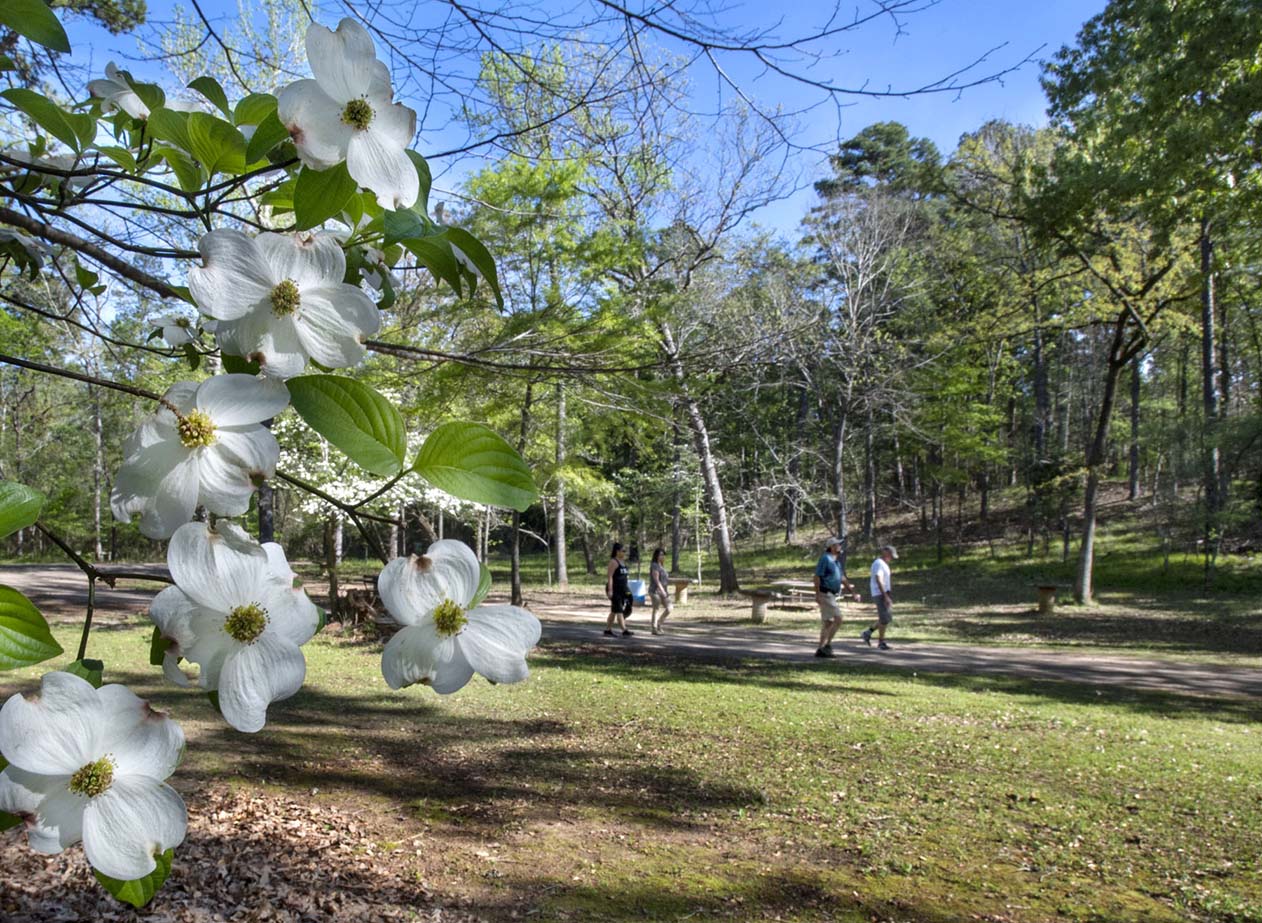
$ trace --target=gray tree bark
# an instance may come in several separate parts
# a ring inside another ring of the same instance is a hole
[[[566,459],[564,432],[566,417],[566,410],[564,382],[558,381],[556,385],[557,407],[557,415],[555,439],[556,448],[555,455],[557,484],[554,517],[554,538],[557,586],[563,590],[568,588],[567,546],[566,531],[566,505],[565,484],[562,469]]]

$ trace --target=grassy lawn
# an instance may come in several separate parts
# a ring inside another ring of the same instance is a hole
[[[238,734],[219,721],[201,696],[166,685],[147,663],[148,628],[139,619],[94,634],[90,654],[107,661],[107,678],[126,682],[183,722],[191,744],[175,782],[188,796],[195,829],[201,793],[224,787],[253,797],[325,804],[373,832],[365,857],[416,879],[434,899],[493,920],[730,920],[1262,921],[1262,703],[1213,702],[1012,680],[907,675],[824,665],[733,664],[727,667],[618,656],[597,647],[546,646],[533,657],[533,679],[517,687],[493,687],[479,681],[445,700],[420,687],[392,694],[379,676],[377,646],[325,635],[307,645],[308,683],[296,698],[272,707],[269,725],[260,735]],[[39,668],[3,675],[4,695],[34,682]],[[0,841],[0,861],[7,866],[24,846],[11,833]],[[286,836],[275,836],[257,849],[288,850]],[[72,648],[74,625],[58,625],[60,641]]]

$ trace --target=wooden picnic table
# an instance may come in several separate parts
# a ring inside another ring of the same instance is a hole
[[[784,579],[770,582],[769,586],[791,596],[807,596],[814,600],[815,590],[813,581],[805,580]],[[845,598],[852,598],[843,592],[841,596]]]
[[[693,581],[689,578],[683,577],[669,577],[668,582],[672,587],[674,591],[674,599],[676,604],[686,604],[688,600],[688,588]]]

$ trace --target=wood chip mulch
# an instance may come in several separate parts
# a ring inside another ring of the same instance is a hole
[[[176,851],[172,874],[150,904],[139,912],[115,900],[97,884],[78,845],[54,857],[32,853],[20,828],[0,834],[0,919],[8,923],[70,923],[80,921],[143,921],[147,923],[324,923],[335,922],[483,923],[483,918],[431,893],[424,880],[423,851],[415,840],[382,849],[384,837],[359,816],[319,800],[210,788],[185,796],[190,809],[189,835]]]

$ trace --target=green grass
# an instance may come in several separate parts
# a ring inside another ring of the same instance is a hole
[[[534,656],[532,680],[510,688],[476,681],[456,696],[441,699],[422,687],[392,694],[379,677],[377,646],[323,636],[307,646],[308,682],[298,697],[272,707],[268,729],[246,736],[225,728],[198,694],[171,688],[147,662],[148,631],[138,622],[94,633],[89,655],[106,660],[107,678],[127,682],[184,722],[191,743],[176,782],[185,792],[221,779],[258,792],[335,800],[379,827],[382,847],[420,839],[424,879],[440,898],[463,898],[489,920],[903,920],[1262,921],[1262,704],[1220,702],[1002,679],[897,674],[833,664],[715,666],[612,655],[598,647],[546,647]],[[5,675],[0,692],[32,684],[41,668]],[[75,627],[56,628],[69,648]]]

